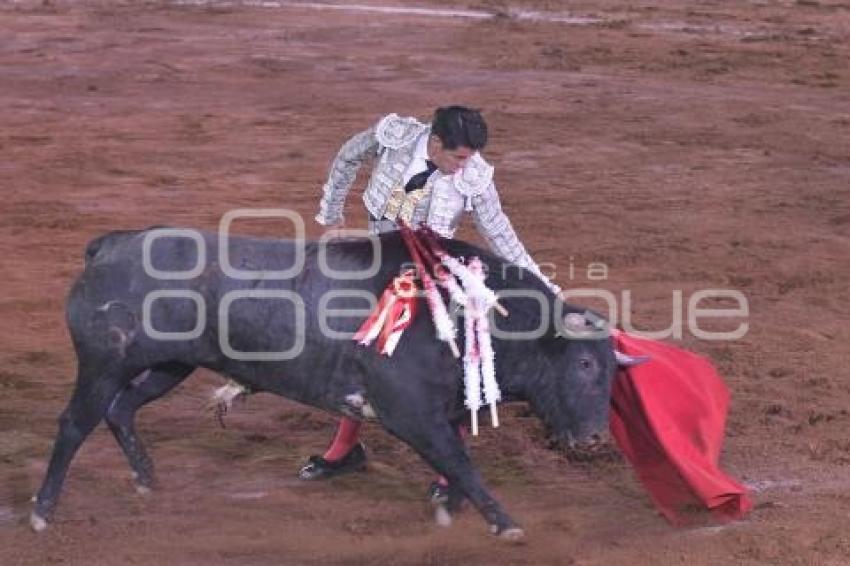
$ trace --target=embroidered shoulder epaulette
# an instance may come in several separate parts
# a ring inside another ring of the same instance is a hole
[[[393,113],[382,118],[377,124],[375,134],[378,141],[381,145],[390,149],[398,149],[414,142],[422,131],[426,126],[413,117],[401,117]]]
[[[494,171],[494,167],[484,160],[480,153],[476,152],[466,162],[463,169],[457,172],[453,177],[454,187],[463,195],[468,198],[475,196],[485,191],[492,181]]]

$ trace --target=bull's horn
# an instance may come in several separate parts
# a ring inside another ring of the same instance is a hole
[[[637,356],[631,356],[621,352],[615,349],[614,351],[617,362],[620,366],[627,367],[632,367],[648,361],[651,359],[650,356],[645,355]]]

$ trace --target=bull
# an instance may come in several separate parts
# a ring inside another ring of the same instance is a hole
[[[464,418],[462,365],[435,336],[435,330],[422,297],[420,311],[390,358],[337,335],[353,335],[366,313],[363,295],[377,297],[410,259],[399,233],[318,242],[232,237],[224,244],[216,234],[190,231],[195,237],[168,237],[160,227],[145,230],[112,232],[93,240],[86,249],[86,267],[70,288],[65,315],[79,364],[72,398],[58,420],[58,431],[45,478],[38,492],[30,518],[33,529],[43,531],[55,507],[71,460],[88,435],[104,419],[126,456],[139,489],[150,489],[154,480],[153,465],[134,429],[135,411],[179,385],[198,367],[208,368],[256,392],[269,392],[333,413],[377,420],[387,431],[414,449],[434,470],[449,480],[450,501],[468,499],[486,520],[492,533],[508,538],[521,538],[522,531],[485,487],[457,431]],[[514,265],[505,270],[501,260],[479,248],[457,240],[443,240],[442,244],[453,256],[479,256],[490,272],[486,284],[498,293],[510,316],[492,323],[506,331],[493,337],[497,377],[504,401],[525,401],[556,438],[568,444],[593,443],[607,426],[610,391],[618,360],[608,338],[595,332],[589,338],[569,333],[579,327],[595,328],[585,310],[563,303],[536,276]],[[361,311],[361,316],[326,316],[330,312]],[[337,273],[351,273],[351,277],[328,275],[328,265]]]

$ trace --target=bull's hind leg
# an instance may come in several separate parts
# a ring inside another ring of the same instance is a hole
[[[133,379],[126,387],[117,394],[109,406],[106,416],[107,423],[112,433],[122,449],[133,471],[137,490],[141,493],[148,493],[155,483],[153,464],[135,430],[134,421],[136,411],[144,405],[161,397],[183,382],[195,368],[192,366],[175,362],[171,362],[156,366]]]
[[[490,527],[491,532],[509,540],[518,540],[525,536],[523,532],[484,487],[480,476],[465,449],[461,439],[448,422],[437,423],[416,421],[405,419],[404,423],[384,423],[391,432],[406,442],[424,458],[435,470],[447,479],[452,489],[457,489],[465,495],[484,517]]]
[[[103,418],[112,399],[139,372],[130,370],[116,363],[106,366],[108,370],[96,373],[89,368],[80,367],[74,392],[71,399],[59,419],[59,428],[45,479],[36,497],[34,510],[31,515],[31,525],[36,531],[46,528],[46,520],[54,509],[71,461],[82,443]]]
[[[441,476],[429,486],[428,497],[435,510],[435,520],[438,525],[446,527],[452,525],[452,515],[460,511],[466,498],[463,492],[454,484],[449,484],[445,477]],[[466,433],[464,427],[456,427],[455,432],[457,437],[464,447],[468,455],[465,439]]]

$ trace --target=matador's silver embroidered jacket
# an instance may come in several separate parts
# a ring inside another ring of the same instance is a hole
[[[388,114],[372,127],[357,134],[343,144],[331,167],[328,179],[324,186],[319,212],[315,219],[322,225],[331,225],[342,222],[344,203],[358,170],[367,158],[377,159],[363,197],[365,206],[374,218],[394,221],[404,217],[412,226],[424,221],[435,231],[445,237],[452,238],[465,211],[471,213],[478,229],[495,253],[504,259],[528,269],[540,277],[557,292],[559,288],[553,284],[543,275],[518,238],[508,218],[502,210],[493,179],[494,169],[477,151],[469,158],[462,169],[451,175],[446,175],[437,170],[429,177],[425,190],[404,194],[403,178],[414,156],[414,150],[421,137],[430,135],[430,125],[421,123],[417,119]]]

